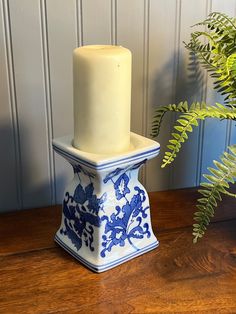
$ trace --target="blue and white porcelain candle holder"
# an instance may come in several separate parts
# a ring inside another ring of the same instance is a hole
[[[141,166],[148,160],[158,155],[160,146],[157,142],[131,132],[131,148],[128,152],[112,155],[99,155],[81,151],[73,147],[71,136],[60,138],[53,141],[54,150],[68,161],[74,169],[74,178],[65,190],[61,225],[55,236],[55,241],[73,256],[95,272],[105,271],[157,247],[158,243],[151,227],[149,200],[145,189],[138,180],[138,172]]]

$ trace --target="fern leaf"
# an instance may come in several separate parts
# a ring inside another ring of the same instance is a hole
[[[162,106],[156,109],[153,120],[152,125],[152,129],[151,136],[154,137],[158,136],[160,131],[161,124],[163,120],[165,114],[170,111],[171,112],[184,112],[188,111],[188,106],[187,102],[181,102],[177,105],[175,104],[171,104],[166,106]]]
[[[197,209],[198,209],[194,215],[194,219],[198,223],[193,225],[193,242],[195,243],[204,235],[206,228],[209,223],[210,219],[214,214],[214,211],[217,206],[217,202],[222,200],[221,194],[226,194],[231,196],[236,197],[236,194],[231,193],[227,190],[229,187],[228,181],[229,182],[235,183],[235,179],[234,173],[236,173],[236,145],[231,145],[233,146],[228,147],[230,153],[224,152],[221,158],[221,162],[215,160],[214,163],[217,169],[209,168],[207,169],[213,174],[209,175],[204,175],[209,182],[203,183],[201,185],[204,189],[199,189],[199,193],[200,193],[202,197],[198,199]]]
[[[198,58],[200,63],[209,73],[215,80],[214,88],[225,97],[225,103],[229,106],[236,106],[236,91],[235,87],[236,67],[236,59],[235,46],[236,30],[235,19],[231,18],[224,14],[217,12],[212,12],[204,21],[197,24],[194,26],[202,25],[206,27],[207,31],[196,31],[192,33],[189,43],[185,43],[185,47]],[[205,39],[205,43],[203,45],[201,38]]]
[[[198,126],[198,120],[203,120],[207,118],[228,119],[236,119],[236,108],[229,108],[222,105],[218,103],[214,106],[208,106],[204,103],[193,103],[192,105],[188,106],[187,102],[183,102],[177,105],[168,105],[168,110],[174,112],[181,112],[184,110],[185,112],[181,114],[179,119],[176,122],[174,126],[174,131],[167,147],[169,150],[164,155],[163,162],[161,167],[163,168],[168,165],[172,163],[175,159],[183,144],[188,138],[188,133],[191,133],[193,131],[193,127]],[[167,105],[164,110],[163,107],[156,109],[162,112],[167,111]],[[155,130],[160,128],[160,126],[156,126],[154,123],[155,128],[152,128]],[[160,124],[162,117],[159,121]],[[222,167],[224,168],[224,163]],[[214,179],[214,176],[211,178]]]

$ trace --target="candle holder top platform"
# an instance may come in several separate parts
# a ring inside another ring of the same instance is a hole
[[[85,152],[74,148],[72,144],[72,135],[53,140],[53,149],[72,165],[74,172],[74,178],[65,190],[63,202],[63,209],[61,225],[55,236],[55,241],[77,259],[93,271],[100,272],[107,270],[148,251],[158,246],[158,242],[152,231],[150,216],[149,199],[146,191],[138,179],[138,172],[141,166],[148,160],[158,155],[160,148],[159,143],[131,132],[131,142],[130,149],[122,153],[102,155]]]

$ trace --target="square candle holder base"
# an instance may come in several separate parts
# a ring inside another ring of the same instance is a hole
[[[55,241],[74,257],[90,269],[96,272],[102,272],[158,247],[158,242],[152,230],[148,195],[145,189],[138,180],[138,172],[141,166],[148,160],[158,155],[160,146],[157,142],[131,132],[131,146],[129,151],[123,153],[111,155],[99,155],[81,151],[73,147],[71,136],[60,138],[53,141],[54,150],[68,161],[74,169],[74,178],[65,190],[61,225],[55,236]]]

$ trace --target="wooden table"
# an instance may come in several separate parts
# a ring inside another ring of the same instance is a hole
[[[153,227],[160,242],[159,248],[108,271],[100,274],[94,273],[84,267],[53,242],[53,237],[60,223],[61,210],[59,206],[8,213],[0,215],[0,314],[17,313],[43,313],[123,313],[236,313],[236,221],[235,200],[226,199],[223,205],[219,210],[204,239],[196,245],[192,244],[191,227],[195,201],[198,195],[194,189],[150,193]]]

